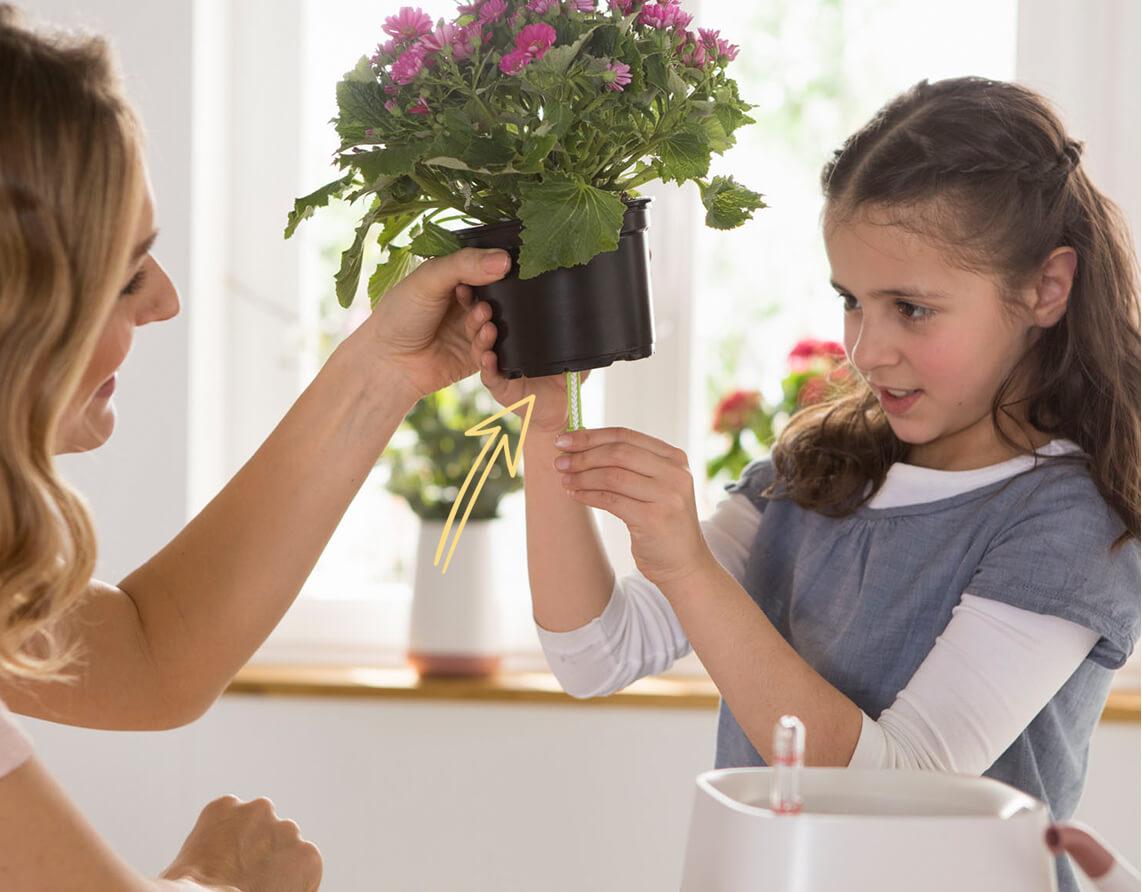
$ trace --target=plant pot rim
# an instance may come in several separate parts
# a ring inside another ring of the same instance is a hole
[[[520,230],[523,222],[516,218],[515,219],[480,225],[454,231],[454,235],[464,239],[477,237],[503,230]],[[641,196],[633,199],[622,199],[627,206],[627,212],[644,209],[654,200],[648,196]]]

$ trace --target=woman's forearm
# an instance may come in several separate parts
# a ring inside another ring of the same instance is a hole
[[[166,547],[121,582],[120,587],[134,601],[146,646],[172,701],[208,705],[263,642],[296,597],[343,514],[416,398],[368,354],[369,341],[349,339],[337,350],[258,451],[210,503]]]
[[[816,766],[848,766],[863,727],[861,710],[821,676],[786,641],[731,574],[712,559],[708,565],[696,570],[691,576],[662,585],[661,590],[669,600],[694,649],[753,746],[768,763],[772,759],[772,728],[783,714],[797,715],[806,726],[805,764]]]
[[[608,603],[614,584],[614,575],[598,533],[591,509],[570,499],[560,481],[561,473],[552,464],[561,451],[553,445],[554,433],[529,433],[524,445],[525,489],[528,567],[535,621],[546,630],[560,632],[579,628],[601,614]]]

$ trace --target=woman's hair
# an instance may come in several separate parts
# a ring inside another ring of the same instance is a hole
[[[94,531],[84,502],[58,475],[52,458],[62,424],[94,348],[129,268],[132,234],[143,206],[144,186],[139,130],[134,115],[124,100],[108,46],[99,38],[32,32],[10,5],[0,4],[0,243],[0,672],[27,678],[66,679],[65,667],[77,655],[77,645],[59,633],[59,620],[80,601],[90,583],[96,552]]]
[[[1119,542],[1139,535],[1140,368],[1138,263],[1122,211],[1095,188],[1080,163],[1081,145],[1068,138],[1059,119],[1041,96],[1017,84],[967,77],[916,84],[887,104],[839,149],[821,171],[826,228],[870,213],[939,247],[952,264],[992,276],[1009,311],[1055,248],[1069,245],[1077,253],[1077,268],[1065,316],[1043,333],[993,395],[992,420],[1007,445],[1023,454],[1034,453],[1029,442],[1015,442],[999,422],[1020,401],[1011,391],[1022,377],[1026,418],[1034,428],[1079,444],[1098,490],[1127,528]],[[892,463],[905,459],[909,446],[895,436],[873,391],[859,375],[850,374],[833,400],[801,410],[783,431],[772,456],[783,493],[801,505],[835,517],[853,512],[880,488]]]

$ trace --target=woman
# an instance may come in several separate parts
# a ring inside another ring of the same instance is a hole
[[[52,453],[97,449],[113,432],[115,375],[130,347],[135,328],[173,317],[180,308],[175,288],[151,252],[157,226],[136,120],[122,95],[102,40],[36,34],[21,25],[12,7],[0,5],[0,296],[0,697],[16,712],[58,722],[104,729],[164,729],[191,722],[207,709],[289,608],[341,516],[407,411],[418,399],[473,372],[463,311],[472,301],[468,285],[492,282],[507,272],[507,254],[470,250],[424,265],[387,295],[371,318],[343,343],[246,466],[172,542],[117,586],[92,580],[95,540],[84,505],[54,471]],[[290,821],[279,821],[267,799],[244,804],[229,796],[207,805],[174,863],[158,881],[137,875],[102,842],[31,753],[27,738],[0,704],[0,885],[9,889],[100,890],[255,888],[306,890],[318,888],[321,856]]]

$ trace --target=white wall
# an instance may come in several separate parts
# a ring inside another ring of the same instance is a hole
[[[586,705],[458,704],[245,697],[226,697],[197,724],[173,732],[107,734],[28,721],[38,752],[112,845],[139,868],[157,873],[174,855],[205,802],[226,792],[249,798],[265,794],[322,849],[326,865],[324,888],[336,892],[459,890],[510,892],[598,892],[677,888],[695,776],[713,761],[713,712]]]
[[[271,796],[327,853],[328,890],[375,890],[380,873],[392,889],[668,889],[677,877],[694,774],[711,763],[713,718],[694,711],[272,699],[230,697],[190,728],[156,735],[89,732],[29,722],[41,754],[102,832],[139,867],[156,871],[173,855],[204,801],[225,792]],[[191,125],[216,111],[201,97],[224,89],[225,46],[192,43],[217,25],[220,0],[168,0],[160,4],[105,0],[36,0],[34,13],[57,22],[81,22],[113,37],[128,73],[128,85],[150,133],[150,158],[162,234],[157,252],[176,282],[196,284],[181,319],[142,332],[119,385],[119,433],[99,454],[67,459],[66,473],[91,500],[102,536],[101,574],[117,579],[165,542],[184,522],[187,511],[191,316],[216,313],[217,275],[201,258],[225,249],[210,227],[212,208],[192,202],[192,181],[203,172],[190,147],[210,152],[211,135]],[[1062,101],[1079,137],[1089,140],[1087,160],[1104,190],[1122,198],[1138,233],[1138,6],[1126,0],[1080,5],[1058,0],[1032,0],[1020,7],[1020,79],[1039,84]],[[1138,863],[1138,729],[1105,725],[1095,738],[1090,779],[1081,812]],[[1108,41],[1120,41],[1129,71],[1108,70]],[[194,58],[221,58],[213,78],[193,69]],[[1099,96],[1115,113],[1090,118]],[[219,370],[197,368],[194,380],[207,383]],[[194,405],[193,412],[210,414],[210,405]]]

